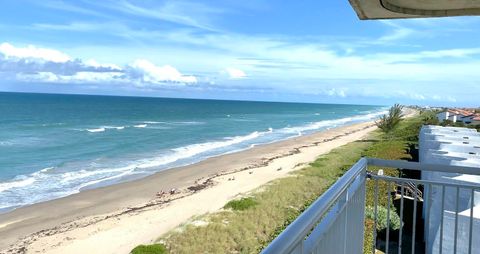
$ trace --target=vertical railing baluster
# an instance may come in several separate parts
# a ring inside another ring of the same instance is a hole
[[[426,218],[425,219],[426,227],[426,232],[424,232],[426,236],[426,244],[425,249],[426,247],[426,253],[429,253],[429,244],[427,244],[431,241],[429,240],[430,224],[430,210],[431,198],[432,188],[432,184],[430,184],[428,185],[427,194],[427,198],[425,203],[425,198],[423,204],[426,211],[424,210]]]
[[[457,245],[458,227],[458,219],[459,201],[459,190],[460,190],[458,186],[456,188],[456,200],[455,205],[456,203],[455,214],[455,221],[454,238],[454,254],[458,253],[457,252]]]
[[[472,252],[472,242],[473,226],[473,222],[474,204],[474,196],[475,192],[473,187],[471,190],[471,207],[470,216],[469,233],[469,242],[468,253],[471,254]]]
[[[346,190],[345,198],[345,202],[346,204],[344,209],[345,217],[345,221],[343,229],[344,240],[343,253],[346,254],[347,254],[347,244],[348,220],[348,213],[350,202],[350,196],[348,190]]]
[[[374,220],[373,235],[373,239],[372,243],[373,247],[372,249],[372,253],[375,254],[376,250],[376,241],[377,235],[376,231],[377,227],[377,214],[378,196],[378,179],[375,179],[375,188],[374,207]]]
[[[390,219],[390,205],[391,201],[390,188],[391,185],[389,181],[387,184],[387,219],[386,236],[386,246],[385,253],[388,254],[389,252],[389,237]]]
[[[444,217],[445,199],[445,185],[442,185],[442,192],[441,209],[441,215],[440,232],[440,236],[439,253],[442,254],[443,250],[443,235],[444,221]]]
[[[398,254],[401,254],[402,244],[403,225],[403,221],[404,199],[404,182],[402,182],[401,185],[401,193],[400,210],[400,226],[399,233],[398,250]]]
[[[414,192],[414,201],[413,218],[412,235],[412,240],[411,253],[413,254],[415,253],[416,235],[416,226],[417,208],[417,193],[416,191],[412,191]],[[417,187],[416,183],[415,186],[416,187]]]

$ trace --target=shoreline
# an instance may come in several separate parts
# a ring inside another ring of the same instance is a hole
[[[272,180],[282,177],[312,161],[317,157],[339,146],[359,139],[376,128],[372,122],[366,122],[339,127],[285,140],[257,146],[250,149],[209,158],[205,160],[191,165],[165,170],[138,180],[87,190],[62,198],[22,207],[0,215],[0,253],[27,253],[31,252],[52,253],[83,253],[88,251],[88,247],[97,249],[103,245],[102,253],[127,253],[138,244],[151,243],[159,236],[187,221],[193,216],[216,211],[231,199],[256,189]],[[118,241],[115,237],[127,238],[116,246],[108,246],[108,239]],[[132,226],[138,229],[135,234],[131,233]],[[139,225],[125,226],[133,222]],[[157,195],[163,191],[168,192],[163,195]],[[167,193],[173,189],[177,190],[172,193]]]

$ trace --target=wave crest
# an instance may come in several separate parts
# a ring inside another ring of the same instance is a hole
[[[102,127],[101,128],[89,129],[87,129],[87,131],[93,133],[100,132],[104,132],[106,129]]]
[[[35,178],[31,177],[26,177],[26,178],[14,181],[2,183],[0,183],[0,193],[13,188],[19,188],[28,186],[34,183],[35,182]],[[24,175],[22,178],[25,177]]]

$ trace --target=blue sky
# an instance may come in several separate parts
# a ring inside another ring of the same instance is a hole
[[[480,17],[375,21],[359,21],[347,0],[337,1],[212,0],[206,1],[135,1],[131,0],[103,1],[18,0],[14,1],[2,1],[0,11],[0,91],[44,92],[233,99],[378,104],[406,103],[410,104],[479,106],[480,88]]]

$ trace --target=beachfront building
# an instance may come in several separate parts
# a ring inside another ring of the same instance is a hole
[[[480,253],[480,184],[479,133],[472,129],[427,126],[422,129],[420,149],[420,163],[401,160],[384,160],[373,158],[362,158],[351,168],[277,237],[262,253],[364,253],[364,237],[371,237],[365,234],[366,186],[369,181],[374,185],[374,222],[371,241],[372,253],[377,253],[376,248],[386,253]],[[480,0],[459,1],[445,0],[348,0],[361,20],[480,15]],[[421,179],[384,176],[367,170],[380,167],[421,172]],[[388,204],[386,214],[386,229],[379,240],[376,229],[379,219],[378,197],[387,195]],[[390,209],[391,202],[396,202],[401,222],[398,233],[390,234],[390,216],[395,212]],[[462,115],[461,119],[450,118],[450,113],[439,116],[444,120],[461,121],[477,121],[480,117],[469,117]],[[381,191],[380,186],[388,186],[387,193]]]
[[[445,253],[453,253],[456,248],[456,253],[468,253],[470,228],[472,223],[472,230],[480,231],[480,191],[470,191],[466,189],[449,188],[442,186],[435,186],[430,189],[426,188],[425,192],[430,198],[424,200],[424,218],[429,220],[425,224],[425,240],[427,253],[440,253],[440,248]],[[478,167],[480,163],[480,134],[476,130],[465,128],[430,126],[424,126],[421,130],[419,140],[419,161],[422,163]],[[424,171],[421,176],[421,180],[446,182],[451,184],[474,185],[480,185],[480,176],[475,175],[447,172],[432,172]],[[474,240],[472,248],[480,251],[480,242]],[[426,214],[430,215],[427,219]]]
[[[457,120],[457,114],[453,113],[449,110],[445,110],[447,111],[444,111],[437,113],[437,119],[441,122],[448,120],[453,121],[451,122],[456,122]]]
[[[469,125],[479,125],[480,123],[480,113],[471,113],[473,114],[462,116],[460,119],[464,124]]]
[[[436,114],[438,120],[441,122],[448,120],[454,123],[459,122],[460,122],[467,125],[471,124],[476,125],[479,121],[476,119],[480,119],[480,114],[475,112],[474,110],[460,109],[447,109]]]

